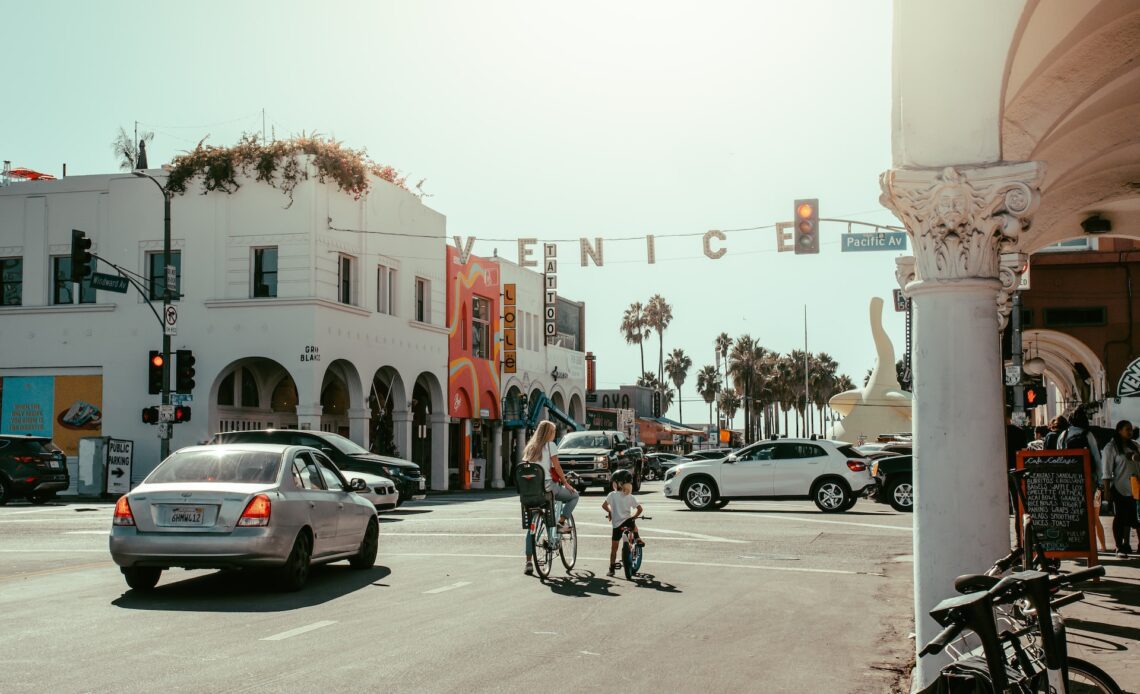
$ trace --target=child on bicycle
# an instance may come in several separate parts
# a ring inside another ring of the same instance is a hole
[[[614,472],[611,481],[612,491],[607,496],[602,505],[612,523],[612,537],[609,567],[606,576],[614,576],[617,566],[616,557],[623,530],[627,528],[631,529],[638,545],[644,546],[644,542],[640,539],[635,521],[643,512],[643,508],[632,494],[632,477],[628,470],[619,470]]]

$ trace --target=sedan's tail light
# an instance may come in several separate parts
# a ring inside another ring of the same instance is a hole
[[[852,471],[856,472],[860,472],[865,471],[867,467],[865,462],[860,460],[848,460],[846,464],[848,468]]]
[[[133,515],[126,496],[121,496],[116,503],[113,519],[113,525],[118,526],[135,526]]]
[[[270,500],[265,494],[260,494],[253,497],[247,505],[238,522],[238,527],[254,527],[267,526],[270,520],[271,504]]]

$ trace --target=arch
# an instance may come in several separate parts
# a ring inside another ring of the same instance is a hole
[[[370,450],[378,454],[396,457],[406,457],[410,456],[409,433],[408,428],[410,421],[407,390],[403,380],[397,369],[391,366],[382,366],[374,373],[369,388],[368,403],[370,436],[369,434]]]
[[[1032,329],[1022,332],[1022,342],[1026,357],[1039,356],[1046,362],[1046,376],[1061,391],[1066,405],[1074,405],[1082,402],[1099,401],[1107,395],[1106,370],[1099,356],[1080,339],[1059,331],[1046,329]],[[1088,373],[1087,378],[1079,373],[1078,364]],[[1066,407],[1060,407],[1058,411],[1063,411]]]
[[[233,360],[219,372],[211,384],[208,397],[209,404],[207,417],[211,432],[268,428],[296,427],[297,390],[293,377],[283,365],[267,357],[253,356]],[[284,397],[283,393],[292,393],[291,397]]]
[[[447,459],[448,419],[444,390],[439,379],[435,374],[426,371],[419,374],[413,384],[409,407],[412,417],[411,460],[419,465],[430,489],[443,490],[448,489]]]
[[[482,418],[495,420],[500,419],[500,404],[492,391],[488,390],[484,390],[480,399],[480,410],[488,410],[489,414],[487,417],[480,417]]]
[[[560,388],[556,387],[552,391],[550,397],[553,404],[557,409],[566,412],[566,402],[565,397]]]
[[[568,412],[571,418],[578,422],[585,422],[585,412],[583,404],[583,399],[579,393],[573,393],[570,398]]]
[[[365,403],[362,383],[356,366],[346,359],[336,359],[329,363],[322,378],[319,394],[319,400],[322,410],[320,426],[322,430],[342,434],[364,447],[368,447],[367,432],[357,413],[363,410]]]

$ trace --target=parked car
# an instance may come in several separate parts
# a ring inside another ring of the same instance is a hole
[[[914,500],[913,473],[913,457],[909,455],[896,455],[875,460],[871,466],[872,474],[877,481],[878,488],[874,498],[877,502],[890,504],[895,510],[903,512],[913,512]]]
[[[634,491],[639,491],[646,474],[645,458],[642,448],[634,446],[624,432],[609,430],[573,432],[566,434],[558,445],[558,459],[564,471],[576,473],[579,482],[575,486],[581,493],[591,486],[600,486],[608,492],[610,487],[610,475],[614,469],[629,469],[633,477]]]
[[[419,466],[413,462],[397,458],[372,454],[354,442],[335,433],[308,430],[270,429],[266,430],[234,431],[216,434],[210,443],[269,443],[310,446],[324,452],[342,471],[361,472],[386,477],[395,483],[399,494],[397,507],[409,500],[425,499],[426,485]]]
[[[46,437],[0,434],[0,505],[4,505],[12,498],[23,497],[35,504],[43,504],[55,497],[56,493],[68,489],[70,482],[64,454]]]
[[[666,452],[652,452],[645,454],[647,479],[663,479],[666,470],[682,461],[687,460],[685,457],[678,454]]]
[[[893,441],[889,442],[870,443],[855,447],[857,450],[872,459],[883,457],[909,454],[913,451],[912,442],[902,441]]]
[[[850,510],[859,497],[872,494],[877,486],[865,459],[850,445],[835,440],[781,439],[754,443],[721,459],[693,461],[679,464],[666,473],[664,495],[670,498],[681,498],[691,510],[719,509],[733,499],[812,499],[821,511],[828,513]]]
[[[378,522],[373,504],[355,493],[367,489],[363,479],[347,482],[328,457],[311,447],[261,444],[192,446],[178,450],[157,466],[138,487],[117,500],[109,544],[111,554],[132,590],[152,590],[165,569],[176,567],[204,569],[267,568],[274,573],[277,585],[284,590],[298,590],[305,584],[311,564],[348,559],[353,568],[366,569],[374,565],[378,544]]]
[[[362,497],[372,502],[378,512],[394,510],[398,506],[399,500],[398,490],[394,482],[386,477],[359,470],[351,470],[341,469],[342,474],[347,477],[358,478],[364,481],[367,488],[356,492]]]

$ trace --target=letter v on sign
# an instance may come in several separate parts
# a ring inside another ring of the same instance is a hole
[[[466,265],[470,256],[475,237],[466,237],[466,243],[461,245],[460,236],[453,236],[454,244],[456,249],[459,254],[459,259],[461,264]]]

